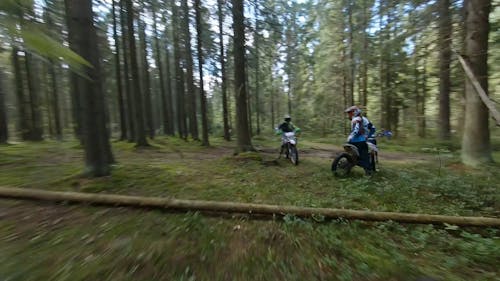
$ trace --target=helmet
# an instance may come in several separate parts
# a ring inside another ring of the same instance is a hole
[[[284,120],[287,121],[291,121],[291,116],[287,114],[287,115],[284,116]]]
[[[361,109],[360,109],[356,106],[352,106],[348,108],[345,111],[345,113],[350,113],[352,112],[354,116],[360,116],[362,112]]]

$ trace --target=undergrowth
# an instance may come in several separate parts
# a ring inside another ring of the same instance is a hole
[[[498,229],[461,228],[454,226],[406,225],[393,222],[371,223],[342,220],[325,221],[321,218],[302,219],[289,215],[268,220],[256,220],[244,215],[213,217],[199,213],[175,214],[149,210],[110,209],[99,207],[58,205],[0,200],[0,280],[7,280],[415,280],[426,277],[436,280],[499,280],[500,241]],[[117,162],[110,177],[87,179],[80,177],[83,160],[81,148],[74,142],[23,143],[0,147],[0,185],[56,190],[170,197],[182,199],[195,199],[386,211],[475,216],[500,216],[498,164],[480,169],[467,168],[459,163],[457,152],[423,152],[421,161],[413,161],[404,153],[394,154],[385,161],[384,154],[393,151],[384,143],[378,172],[372,177],[365,177],[358,167],[350,178],[340,179],[334,178],[329,169],[335,148],[312,140],[299,140],[300,166],[294,166],[285,159],[277,159],[277,141],[263,138],[256,141],[257,146],[268,152],[233,156],[234,144],[215,139],[210,148],[202,148],[198,142],[187,142],[173,138],[159,138],[151,142],[153,147],[140,149],[130,143],[114,142],[113,149]],[[405,150],[415,153],[421,148],[412,147]]]

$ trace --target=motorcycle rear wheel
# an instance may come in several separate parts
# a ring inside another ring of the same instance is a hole
[[[355,165],[354,161],[352,157],[349,153],[345,152],[343,152],[335,158],[332,164],[331,169],[333,173],[336,177],[343,177],[347,176]]]

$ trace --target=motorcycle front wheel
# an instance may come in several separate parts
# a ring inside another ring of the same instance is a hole
[[[294,165],[298,165],[299,161],[298,154],[298,152],[295,146],[296,145],[289,144],[289,150],[288,154],[290,158],[290,160]]]
[[[354,160],[353,160],[351,155],[346,152],[343,152],[335,158],[332,164],[331,169],[333,173],[336,177],[344,177],[348,175],[353,167],[355,166]]]

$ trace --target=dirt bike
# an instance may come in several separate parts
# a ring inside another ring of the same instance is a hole
[[[298,151],[296,147],[297,141],[295,134],[295,132],[284,132],[282,138],[282,144],[279,157],[281,157],[284,149],[286,158],[290,160],[294,165],[298,165],[299,161]]]
[[[332,163],[331,169],[335,176],[340,177],[347,176],[350,172],[353,167],[359,164],[359,152],[357,147],[348,143],[343,144],[344,151],[337,156]],[[369,138],[367,141],[368,147],[369,159],[369,163],[370,173],[375,172],[376,170],[376,166],[378,163],[378,150],[375,138]]]

